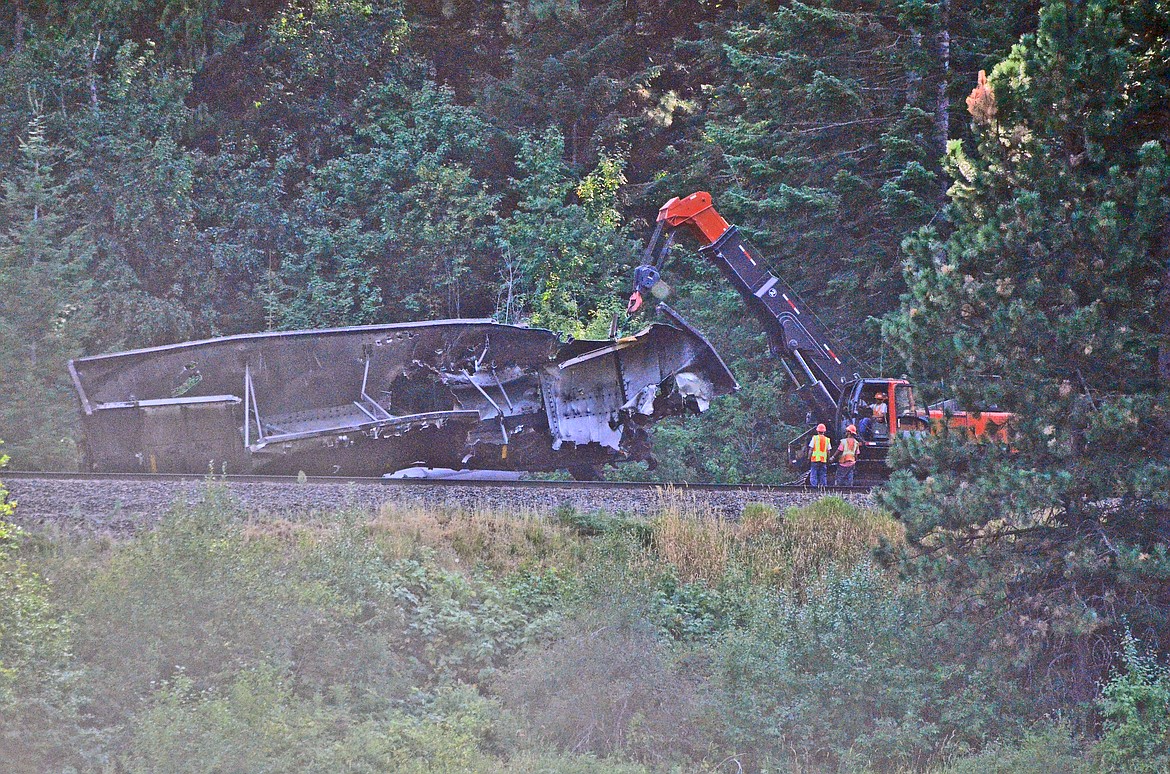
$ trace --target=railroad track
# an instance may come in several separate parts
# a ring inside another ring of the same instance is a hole
[[[353,511],[376,513],[387,507],[413,507],[482,510],[510,513],[552,514],[565,507],[586,513],[600,511],[638,516],[658,513],[665,503],[682,503],[701,512],[736,519],[750,502],[782,508],[803,505],[830,494],[863,506],[874,505],[868,487],[814,489],[801,485],[774,486],[604,481],[481,480],[356,478],[352,477],[208,476],[168,474],[100,474],[64,472],[1,471],[0,480],[17,503],[14,521],[28,526],[76,529],[124,534],[150,528],[176,506],[192,506],[206,500],[213,491],[225,492],[241,513],[249,517],[296,519],[314,513]]]
[[[525,479],[514,480],[463,478],[406,478],[319,476],[225,475],[102,473],[1,470],[0,482],[8,480],[112,481],[123,482],[197,482],[297,484],[353,484],[408,488],[430,486],[464,488],[511,488],[555,491],[561,489],[657,491],[664,489],[699,492],[785,492],[870,493],[872,486],[826,487],[816,490],[803,483],[773,484],[722,484],[682,482],[594,481],[535,480]]]

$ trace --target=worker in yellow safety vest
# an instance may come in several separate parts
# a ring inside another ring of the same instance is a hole
[[[847,436],[839,440],[832,458],[838,462],[834,480],[835,486],[853,486],[854,472],[861,445],[857,437],[857,427],[851,423],[846,429]]]
[[[817,424],[816,433],[810,440],[808,449],[810,465],[809,482],[810,486],[819,487],[827,486],[827,465],[831,444],[830,440],[825,434],[827,427],[823,424]]]

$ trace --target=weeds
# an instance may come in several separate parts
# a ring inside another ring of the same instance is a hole
[[[388,505],[383,507],[377,517],[364,526],[367,532],[389,558],[409,558],[425,547],[439,564],[448,569],[466,568],[479,564],[494,572],[508,573],[522,568],[545,567],[577,567],[583,556],[582,546],[571,529],[531,511],[512,514],[502,514],[484,510],[440,509],[411,506]]]
[[[1154,653],[1142,650],[1138,641],[1128,629],[1124,632],[1118,657],[1122,668],[1116,671],[1102,689],[1100,708],[1105,722],[1105,733],[1100,745],[1101,756],[1107,770],[1133,772],[1164,772],[1170,769],[1170,667],[1159,663]]]
[[[733,522],[716,518],[684,499],[665,499],[653,524],[653,547],[684,582],[703,581],[710,585],[719,584],[732,570],[753,583],[763,583],[782,588],[797,588],[818,577],[832,564],[853,565],[883,540],[895,543],[902,541],[903,530],[900,524],[883,512],[861,510],[838,498],[829,497],[800,508],[790,508],[783,514],[768,506],[753,504],[746,507],[740,522]]]
[[[844,571],[831,570],[797,594],[789,592],[760,597],[747,610],[746,623],[729,632],[716,647],[719,677],[732,740],[755,751],[758,765],[784,762],[804,770],[854,770],[868,766],[880,771],[917,770],[980,743],[989,734],[1015,730],[998,680],[997,665],[979,657],[979,632],[968,626],[940,621],[930,599],[912,588],[893,582],[869,564]]]
[[[514,708],[531,743],[575,753],[585,752],[604,757],[619,755],[662,767],[672,762],[702,759],[713,741],[702,683],[675,667],[668,652],[634,610],[593,610],[565,624],[557,641],[529,651],[493,683],[505,706]]]
[[[688,503],[667,503],[662,506],[659,516],[653,522],[653,546],[658,555],[673,566],[680,579],[687,582],[699,580],[716,583],[726,574],[738,536],[738,528],[729,522],[691,508]]]
[[[980,753],[953,762],[942,770],[941,774],[1092,774],[1098,770],[1094,765],[1084,746],[1075,739],[1066,724],[1045,723],[1030,731],[1014,744],[994,743]]]

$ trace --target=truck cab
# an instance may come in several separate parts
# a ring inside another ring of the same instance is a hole
[[[844,389],[828,434],[836,450],[839,439],[845,436],[847,427],[853,424],[857,429],[857,438],[862,443],[855,474],[855,484],[862,485],[881,481],[888,477],[886,458],[895,438],[903,433],[925,433],[931,431],[931,414],[910,383],[903,378],[858,378]],[[789,443],[789,461],[797,470],[808,470],[807,446],[814,430],[810,429]]]

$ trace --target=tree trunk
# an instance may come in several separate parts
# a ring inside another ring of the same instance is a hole
[[[918,102],[922,76],[921,72],[915,66],[907,67],[906,100],[907,106],[915,106]],[[923,36],[921,30],[915,29],[911,31],[911,44],[916,60],[920,60]]]
[[[1158,392],[1163,396],[1170,396],[1170,223],[1164,223],[1162,228],[1160,242],[1163,249],[1155,251],[1160,257],[1162,268],[1161,286],[1159,291],[1158,313],[1160,317],[1158,328],[1160,342],[1158,347],[1157,364]],[[1158,428],[1162,443],[1163,455],[1170,455],[1170,413],[1163,412]]]
[[[99,102],[97,86],[96,69],[96,64],[99,53],[101,44],[101,33],[99,30],[91,55],[87,58],[86,65],[87,77],[90,93],[91,107],[95,114],[99,112]]]
[[[26,17],[24,0],[15,0],[14,44],[14,51],[17,55],[23,51],[23,42]]]
[[[939,21],[938,48],[940,60],[940,78],[937,91],[936,120],[937,135],[940,147],[940,155],[945,154],[947,143],[949,139],[949,98],[948,93],[950,70],[949,0],[941,0],[939,7]]]
[[[1170,260],[1166,260],[1160,292],[1160,327],[1161,341],[1158,357],[1158,370],[1160,385],[1163,392],[1170,394]],[[1170,418],[1166,421],[1170,424]],[[1170,432],[1165,435],[1170,436]]]

